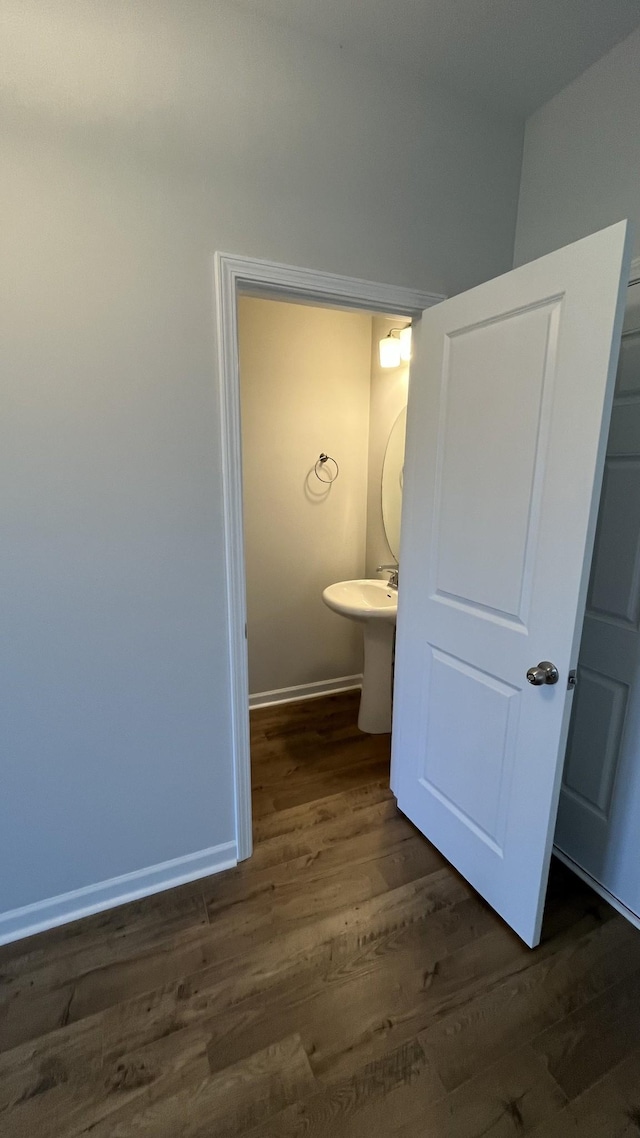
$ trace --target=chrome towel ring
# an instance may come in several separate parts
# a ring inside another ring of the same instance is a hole
[[[322,482],[326,484],[330,484],[334,482],[338,476],[339,472],[339,467],[337,461],[333,458],[322,452],[315,464],[314,469],[317,478]],[[334,465],[331,467],[326,467],[327,462]]]

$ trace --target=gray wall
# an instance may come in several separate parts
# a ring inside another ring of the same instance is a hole
[[[0,467],[2,792],[0,796],[0,912],[232,840],[234,836],[217,408],[213,372],[211,254],[217,249],[450,293],[506,270],[511,262],[521,150],[521,129],[437,90],[419,89],[397,69],[385,72],[329,46],[302,39],[211,0],[130,0],[3,0],[0,33],[3,84],[0,189],[2,292]]]
[[[640,252],[640,29],[626,39],[532,116],[527,122],[515,251],[515,264],[523,263],[624,218],[630,218],[635,224],[635,254]]]

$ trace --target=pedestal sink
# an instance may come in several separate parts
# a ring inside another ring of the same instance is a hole
[[[338,582],[329,586],[323,592],[322,597],[325,604],[335,612],[362,623],[364,635],[364,658],[363,681],[358,721],[358,726],[363,732],[376,734],[391,731],[392,654],[397,608],[397,590],[378,578]]]

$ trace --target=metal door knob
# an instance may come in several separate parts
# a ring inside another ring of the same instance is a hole
[[[547,684],[551,685],[557,683],[559,678],[559,674],[555,665],[549,661],[541,661],[537,667],[530,667],[526,674],[527,681],[534,686],[541,686]]]

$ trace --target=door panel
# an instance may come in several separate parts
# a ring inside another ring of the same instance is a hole
[[[556,830],[556,845],[631,910],[640,916],[640,876],[638,872],[637,835],[640,818],[640,651],[640,330],[640,287],[636,286],[627,315],[621,348],[583,635],[580,650],[576,704],[572,715]]]
[[[597,532],[587,610],[605,620],[619,623],[637,630],[640,613],[640,455],[610,455],[606,459],[601,500],[601,510]],[[640,431],[636,441],[640,445]]]
[[[526,556],[534,550],[539,508],[539,456],[546,448],[557,344],[559,301],[544,305],[507,314],[499,320],[459,329],[449,339],[442,373],[441,418],[437,445],[441,458],[436,495],[435,539],[431,551],[437,600],[462,604],[468,611],[482,609],[487,618],[525,624],[531,578],[531,559]],[[487,437],[477,429],[489,404],[492,409],[492,431],[501,441],[500,447],[487,447]],[[482,359],[482,377],[478,371],[478,360]]]
[[[509,775],[512,767],[519,693],[517,689],[490,675],[432,647],[429,690],[426,705],[428,723],[422,779],[424,787],[469,830],[494,851],[501,853],[508,806]],[[453,706],[464,707],[465,714],[452,720],[449,710]]]
[[[576,707],[571,727],[563,780],[563,789],[581,805],[604,821],[608,820],[613,786],[626,711],[628,688],[625,683],[583,666],[575,697]]]
[[[400,807],[530,945],[538,941],[570,702],[566,675],[575,662],[587,582],[584,566],[595,526],[594,496],[599,488],[621,323],[621,274],[627,271],[626,224],[621,224],[428,310],[419,325],[409,393],[401,547],[392,764],[392,784]],[[526,682],[526,669],[548,658],[561,670],[559,684],[535,688]]]

